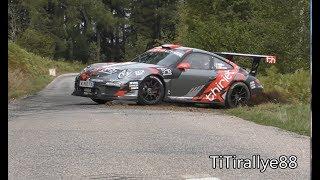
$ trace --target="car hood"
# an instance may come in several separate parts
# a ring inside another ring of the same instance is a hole
[[[139,74],[139,75],[131,77],[132,78],[140,78],[147,74],[150,72],[150,68],[163,68],[164,66],[157,65],[153,64],[140,63],[136,62],[125,62],[123,63],[97,63],[90,65],[87,67],[79,74],[80,80],[85,80],[89,78],[93,79],[97,78],[101,78],[105,80],[111,80],[118,79],[118,74],[124,70],[132,70],[136,73],[133,74]],[[144,71],[139,71],[142,70]],[[124,80],[126,79],[125,77]]]

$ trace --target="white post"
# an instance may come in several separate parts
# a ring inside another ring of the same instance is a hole
[[[56,69],[54,67],[53,69],[49,69],[49,75],[54,76],[56,76]]]

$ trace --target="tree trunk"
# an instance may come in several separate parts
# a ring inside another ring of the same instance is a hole
[[[80,10],[81,13],[83,18],[84,28],[84,34],[87,30],[88,24],[89,23],[89,19],[86,12],[84,8],[82,7]]]
[[[17,23],[17,18],[15,17],[19,17],[18,16],[14,7],[11,7],[15,5],[11,5],[9,1],[9,3],[8,14],[10,18],[9,25],[10,26],[10,30],[9,34],[10,38],[14,41],[16,40],[18,28]]]
[[[159,0],[157,1],[156,10],[156,17],[155,22],[156,20],[155,25],[155,30],[154,28],[155,32],[155,39],[161,39],[161,23],[160,25],[161,21],[161,16],[159,14],[160,1]]]
[[[95,59],[99,62],[101,62],[101,55],[100,57],[101,49],[101,39],[100,32],[97,27],[97,33],[96,31],[97,35],[97,47],[96,58],[98,59]]]

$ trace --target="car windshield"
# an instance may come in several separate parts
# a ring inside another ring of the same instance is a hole
[[[148,51],[144,53],[133,59],[132,62],[137,62],[141,63],[154,64],[165,66],[169,66],[174,64],[180,59],[183,54],[179,52],[167,51]]]

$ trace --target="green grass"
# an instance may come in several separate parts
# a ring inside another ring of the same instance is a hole
[[[310,116],[311,84],[311,80],[310,71],[306,70],[300,69],[293,73],[282,74],[278,72],[276,68],[273,66],[266,70],[266,75],[259,75],[258,78],[263,86],[264,88],[264,93],[252,100],[254,106],[240,107],[226,110],[227,113],[262,125],[273,126],[300,134],[310,136],[310,125],[311,121]]]
[[[58,61],[52,60],[47,58],[41,57],[32,53],[28,52],[12,42],[8,42],[8,98],[10,99],[14,98],[18,98],[22,96],[32,94],[42,89],[55,78],[49,75],[49,68],[56,68],[57,75],[70,72],[78,72],[82,70],[86,65],[76,62],[69,62],[60,60]]]
[[[310,136],[310,104],[283,104],[265,103],[267,104],[262,104],[251,107],[247,106],[248,107],[240,107],[232,109],[228,109],[225,111],[229,114],[248,120],[252,121],[258,124],[277,127],[303,135]]]

